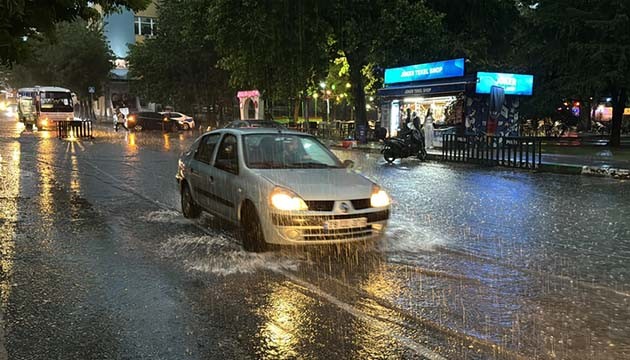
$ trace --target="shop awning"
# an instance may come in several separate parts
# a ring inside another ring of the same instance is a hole
[[[377,96],[384,97],[397,97],[416,96],[440,94],[457,93],[465,91],[468,84],[474,84],[476,80],[475,78],[463,77],[465,78],[449,79],[451,81],[428,82],[417,84],[409,84],[405,86],[393,86],[384,88],[377,90]]]

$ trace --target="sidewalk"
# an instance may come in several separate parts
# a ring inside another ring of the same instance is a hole
[[[630,147],[623,147],[619,149],[612,149],[607,147],[595,146],[581,146],[577,147],[559,146],[544,146],[541,161],[542,165],[538,171],[568,174],[580,174],[602,176],[609,176],[622,179],[630,179]],[[323,140],[325,144],[334,149],[344,149],[356,151],[361,151],[373,153],[380,153],[382,145],[376,142],[371,142],[367,144],[359,144],[348,147],[344,147],[341,141],[329,140]],[[440,148],[428,150],[428,160],[442,161],[442,152]]]

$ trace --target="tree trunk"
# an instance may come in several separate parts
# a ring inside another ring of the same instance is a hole
[[[301,98],[299,94],[297,94],[294,99],[293,119],[293,120],[296,124],[296,126],[298,122],[301,102]]]
[[[610,135],[610,145],[613,147],[619,147],[621,144],[621,127],[622,123],[623,115],[627,100],[627,94],[625,88],[621,88],[619,91],[615,91],[612,103],[613,105],[613,113],[611,130]]]
[[[357,129],[361,126],[365,126],[367,133],[367,118],[365,94],[362,71],[363,65],[363,59],[359,56],[346,53],[346,57],[349,65],[349,72],[352,89],[352,93],[354,98],[355,118],[355,129]]]

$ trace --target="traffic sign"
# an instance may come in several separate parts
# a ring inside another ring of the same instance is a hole
[[[88,92],[91,94],[95,93],[95,87],[88,87]]]

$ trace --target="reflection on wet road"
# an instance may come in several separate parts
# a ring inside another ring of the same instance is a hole
[[[6,347],[11,359],[84,358],[174,359],[189,358],[394,358],[621,359],[630,357],[630,223],[630,194],[627,183],[609,179],[519,172],[406,161],[392,165],[383,164],[378,155],[339,151],[341,159],[352,158],[360,171],[382,184],[394,197],[394,210],[386,238],[373,246],[290,249],[261,254],[243,252],[234,228],[206,215],[194,222],[182,218],[174,176],[179,153],[186,150],[197,134],[125,133],[97,127],[95,140],[82,142],[59,141],[46,132],[27,133],[5,120],[0,121],[1,209],[0,309],[4,312]]]

